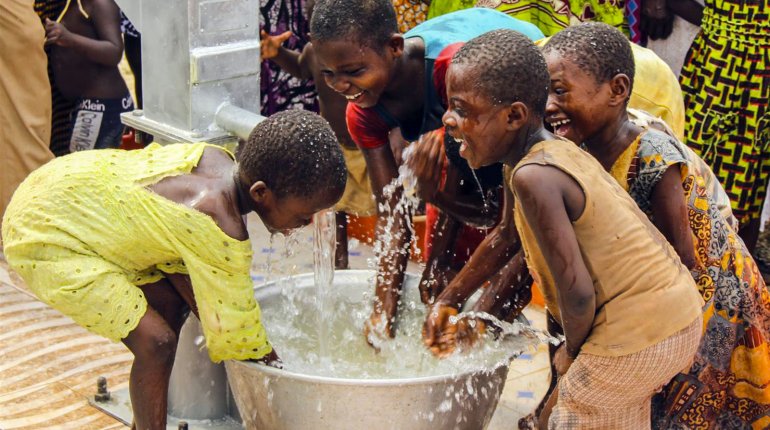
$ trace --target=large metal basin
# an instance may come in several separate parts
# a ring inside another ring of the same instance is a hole
[[[508,360],[488,370],[426,377],[393,379],[343,379],[300,374],[249,362],[227,361],[226,365],[228,378],[245,427],[256,430],[383,430],[458,429],[479,430],[487,426],[497,405],[508,371]],[[372,271],[338,271],[335,275],[335,292],[360,298],[364,292],[371,289]],[[268,308],[280,292],[280,287],[273,282],[256,289],[256,297],[263,309]],[[295,276],[293,280],[297,288],[314,288],[313,274]],[[405,283],[406,297],[416,297],[415,291],[418,280],[416,276],[409,275]]]

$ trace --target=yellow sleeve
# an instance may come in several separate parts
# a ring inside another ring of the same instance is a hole
[[[245,253],[225,248],[215,261],[208,261],[195,255],[185,257],[185,264],[189,273],[210,358],[215,362],[232,359],[238,360],[257,359],[271,352],[272,348],[268,342],[266,332],[261,322],[261,311],[254,297],[253,286],[249,271],[251,260],[250,244],[246,243],[231,243],[230,248],[243,244],[249,249]]]

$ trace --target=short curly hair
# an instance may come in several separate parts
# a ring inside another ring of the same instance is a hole
[[[354,40],[369,48],[376,50],[382,49],[390,39],[393,34],[398,33],[398,27],[395,10],[390,0],[316,0],[315,6],[310,24],[311,39],[315,42],[323,42],[343,39],[348,40]]]
[[[309,197],[323,192],[330,196],[341,196],[346,185],[347,171],[340,146],[328,122],[317,114],[302,110],[287,110],[272,115],[257,125],[252,131],[247,141],[239,146],[237,154],[239,176],[251,184],[257,181],[263,181],[279,199],[286,196]]]
[[[476,73],[477,79],[475,86],[480,92],[491,99],[494,104],[508,104],[521,101],[538,116],[544,115],[549,90],[550,78],[543,55],[530,39],[517,31],[506,29],[501,29],[485,33],[471,40],[461,47],[452,59],[452,65],[471,65]]]
[[[618,74],[622,73],[629,77],[630,83],[629,93],[633,86],[635,71],[634,57],[631,45],[626,36],[616,28],[604,23],[594,22],[589,22],[566,28],[557,33],[547,41],[542,50],[544,55],[552,51],[573,62],[586,73],[594,77],[597,83],[602,84],[608,82]]]

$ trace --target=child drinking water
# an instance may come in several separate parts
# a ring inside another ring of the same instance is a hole
[[[398,165],[388,142],[389,132],[398,127],[406,140],[415,141],[423,134],[443,127],[440,119],[446,107],[444,76],[449,59],[462,42],[490,30],[501,28],[515,29],[534,39],[542,38],[542,33],[534,26],[489,9],[470,9],[445,15],[419,25],[404,35],[398,34],[394,9],[388,0],[318,0],[310,27],[318,63],[329,87],[348,98],[347,123],[352,138],[363,151],[378,204],[378,237],[383,246],[379,256],[375,305],[366,331],[393,337],[393,326],[409,248],[409,214],[397,213],[394,209],[401,196],[400,188],[389,197],[384,196],[382,190],[398,176]],[[423,142],[434,154],[445,152],[449,160],[444,188],[434,174],[429,181],[422,177],[418,185],[421,195],[442,211],[442,216],[466,223],[493,225],[497,217],[497,210],[485,212],[472,172],[457,154],[457,145],[447,139],[444,152],[438,142]],[[500,165],[477,173],[486,194],[489,189],[496,196],[501,180]],[[429,303],[437,293],[421,283],[423,301]],[[433,166],[439,165],[440,157],[432,157]],[[394,214],[390,223],[385,214]],[[425,271],[430,271],[433,266],[429,263]],[[422,279],[432,276],[427,272]]]
[[[667,389],[664,406],[656,409],[654,418],[662,428],[700,427],[707,428],[763,428],[770,424],[770,357],[767,353],[770,324],[770,298],[757,266],[736,231],[729,200],[714,174],[702,159],[679,141],[658,130],[642,128],[629,120],[626,105],[634,80],[635,69],[630,44],[620,32],[604,24],[585,24],[567,29],[553,37],[543,48],[551,77],[551,89],[545,120],[552,125],[557,134],[583,144],[630,195],[665,236],[691,271],[701,295],[706,302],[704,309],[705,333],[693,367],[689,373],[679,375]]]
[[[37,297],[92,332],[114,341],[122,341],[134,355],[129,384],[136,429],[165,429],[168,387],[179,331],[189,308],[200,318],[210,357],[213,361],[269,358],[272,350],[263,327],[250,276],[252,253],[243,215],[254,211],[272,233],[307,225],[315,212],[333,205],[344,191],[346,172],[339,145],[326,120],[306,111],[287,111],[272,116],[256,126],[235,157],[222,148],[203,143],[160,146],[155,144],[138,151],[85,151],[56,159],[31,174],[18,188],[4,216],[2,234],[6,259]]]
[[[552,400],[555,405],[547,428],[558,429],[572,428],[641,429],[650,427],[650,400],[657,389],[690,365],[700,339],[702,301],[694,287],[693,280],[663,236],[595,159],[571,142],[557,138],[543,128],[543,120],[549,84],[548,70],[541,53],[529,40],[513,31],[495,30],[470,41],[455,54],[447,74],[448,109],[443,119],[447,129],[461,144],[460,152],[473,168],[502,161],[506,167],[506,185],[515,197],[511,215],[506,214],[508,225],[513,217],[531,273],[543,290],[547,305],[564,329],[566,341],[555,354],[555,366],[561,377]],[[482,243],[475,254],[490,252]]]

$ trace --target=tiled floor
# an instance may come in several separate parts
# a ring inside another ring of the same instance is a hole
[[[120,344],[115,344],[87,332],[32,297],[25,289],[22,282],[10,272],[0,253],[0,382],[0,429],[113,429],[126,427],[86,404],[86,397],[92,393],[97,375],[106,375],[112,389],[126,386],[132,355]],[[512,362],[507,382],[489,430],[514,429],[519,418],[535,408],[546,390],[549,374],[546,345],[542,345]],[[269,235],[260,223],[252,219],[249,224],[255,250],[252,278],[258,283],[281,276],[312,271],[312,241],[310,228],[297,234],[298,245],[290,256],[286,253],[283,238],[276,238],[271,247]],[[372,255],[371,247],[353,242],[350,247],[350,263],[352,269],[367,269]],[[536,328],[543,328],[546,320],[541,309],[529,308],[524,313]],[[420,274],[419,265],[410,262],[409,271]]]

